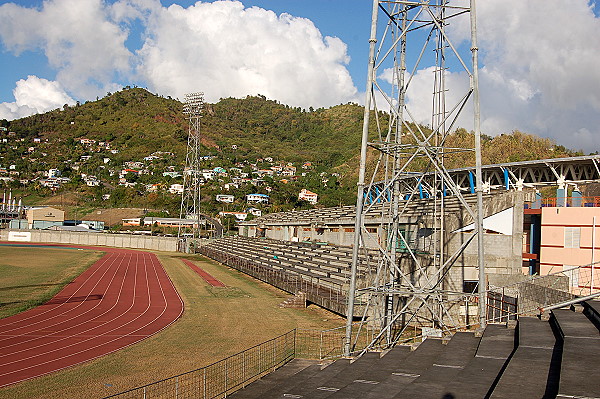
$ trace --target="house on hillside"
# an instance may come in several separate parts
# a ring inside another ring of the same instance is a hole
[[[253,215],[254,216],[258,217],[262,216],[262,212],[261,210],[257,208],[251,207],[252,208],[248,208],[247,213],[249,213]]]
[[[184,190],[184,186],[181,184],[171,184],[168,190],[170,193],[175,194],[183,194]]]
[[[96,176],[86,176],[84,179],[85,184],[90,187],[96,187],[100,185],[100,181],[98,180]]]
[[[318,194],[317,194],[306,189],[302,189],[299,194],[298,197],[299,200],[304,200],[312,204],[316,204],[318,200]]]
[[[167,171],[162,173],[163,177],[168,177],[175,178],[180,177],[183,175],[179,172],[175,171]]]
[[[267,204],[269,201],[269,196],[265,194],[258,194],[254,193],[256,194],[250,194],[246,195],[246,201],[249,203],[263,203]]]
[[[222,211],[224,212],[219,212],[219,216],[222,217],[228,217],[232,216],[235,217],[236,220],[240,220],[241,221],[246,220],[247,216],[247,213],[243,212],[236,212]]]
[[[295,176],[296,172],[296,167],[292,166],[287,166],[282,170],[281,175],[284,176]]]
[[[235,198],[234,195],[221,194],[217,194],[219,195],[216,195],[216,201],[226,203],[233,203]]]
[[[84,138],[80,138],[79,141],[82,145],[91,146],[96,144],[96,140],[92,139]]]
[[[197,220],[191,219],[172,218],[162,217],[145,217],[143,224],[144,226],[148,226],[152,225],[156,226],[171,227],[175,228],[184,227],[188,227],[197,228],[198,224]],[[203,222],[203,218],[200,221],[201,225]]]

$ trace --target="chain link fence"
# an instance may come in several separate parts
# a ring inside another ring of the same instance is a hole
[[[343,357],[343,353],[346,331],[345,326],[327,330],[320,330],[298,329],[296,337],[296,357],[306,359],[331,360]],[[359,327],[359,323],[356,323],[353,329],[352,345],[354,354],[358,353],[369,346],[375,335],[375,332],[372,327],[368,326]]]
[[[329,279],[304,275],[273,267],[260,261],[253,260],[224,251],[204,246],[198,249],[199,253],[230,267],[234,268],[242,272],[290,293],[303,292],[311,302],[315,303],[335,312],[341,313],[345,313],[347,305],[347,288],[342,284],[333,282]]]
[[[296,329],[205,367],[123,392],[104,398],[135,399],[160,399],[165,398],[184,399],[191,398],[198,399],[223,398],[259,378],[273,371],[291,360],[295,357],[295,351]]]

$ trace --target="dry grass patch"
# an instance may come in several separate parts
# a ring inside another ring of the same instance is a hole
[[[98,398],[198,368],[205,366],[297,327],[322,329],[340,326],[344,323],[341,318],[319,308],[301,309],[284,309],[277,307],[288,294],[222,265],[192,257],[200,267],[227,285],[226,288],[211,287],[176,256],[162,253],[159,257],[185,303],[185,312],[177,322],[163,331],[139,343],[91,362],[0,390],[0,398]]]
[[[102,256],[103,252],[86,250],[51,248],[24,246],[0,246],[0,318],[5,318],[42,304],[48,300],[95,262]]]

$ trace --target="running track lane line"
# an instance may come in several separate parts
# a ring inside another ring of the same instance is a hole
[[[0,387],[49,373],[105,355],[142,340],[162,330],[179,318],[183,311],[183,303],[175,288],[155,254],[140,251],[102,247],[68,246],[73,247],[99,250],[107,253],[102,258],[44,305],[26,312],[0,320]]]
[[[214,287],[226,287],[226,285],[211,275],[189,260],[185,259],[182,259],[185,264],[187,265],[193,270],[209,284]]]

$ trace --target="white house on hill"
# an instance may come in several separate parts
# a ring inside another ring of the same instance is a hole
[[[302,189],[299,194],[298,197],[299,200],[304,200],[312,204],[316,204],[318,200],[318,194],[317,194],[306,189]]]

